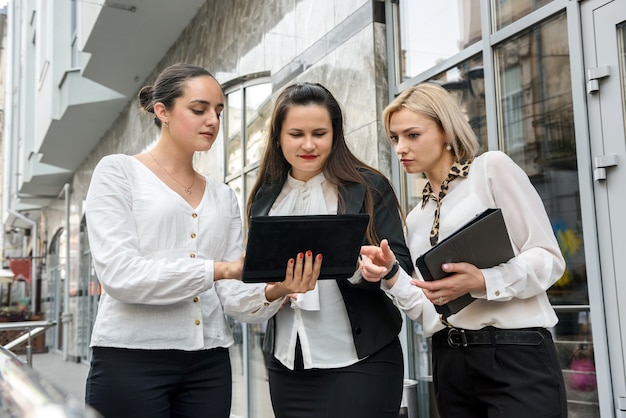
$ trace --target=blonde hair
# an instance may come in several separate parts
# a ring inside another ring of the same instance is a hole
[[[478,151],[479,145],[476,136],[461,110],[447,90],[436,84],[427,82],[413,86],[405,90],[399,95],[384,109],[382,116],[384,127],[389,139],[390,135],[390,121],[393,114],[404,107],[414,112],[419,113],[435,121],[442,129],[455,155],[457,161],[472,159]]]

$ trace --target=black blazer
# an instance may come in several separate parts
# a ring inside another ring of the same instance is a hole
[[[364,280],[355,286],[347,280],[341,278],[337,283],[345,304],[350,323],[358,357],[363,358],[376,352],[393,341],[401,330],[402,318],[398,309],[380,287],[380,283],[371,283]],[[413,270],[410,254],[405,241],[402,221],[395,202],[395,196],[392,186],[384,176],[363,170],[362,174],[372,192],[374,204],[374,225],[379,240],[387,239],[402,268],[410,274]],[[276,198],[282,189],[284,183],[263,185],[254,196],[250,211],[251,216],[260,216],[267,215]],[[353,183],[339,189],[345,206],[344,213],[357,213],[366,212],[364,208],[366,185]],[[268,323],[262,350],[270,353],[274,351],[274,317]]]

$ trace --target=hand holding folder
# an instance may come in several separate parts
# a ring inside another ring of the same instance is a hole
[[[474,265],[479,269],[493,267],[506,262],[514,256],[507,228],[500,208],[486,210],[433,247],[416,260],[416,266],[425,280],[429,281],[441,279],[450,275],[441,269],[441,264],[448,263],[466,262]],[[436,310],[445,317],[457,313],[476,299],[468,293],[441,306],[436,306]]]

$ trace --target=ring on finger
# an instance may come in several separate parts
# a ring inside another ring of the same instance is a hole
[[[441,295],[438,299],[438,302],[440,305],[443,304],[444,299]]]

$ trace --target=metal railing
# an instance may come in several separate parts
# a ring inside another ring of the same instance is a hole
[[[33,369],[18,358],[15,354],[3,347],[0,347],[0,417],[10,418],[103,418],[96,411],[80,402],[71,396],[62,392],[42,377]]]
[[[6,344],[4,348],[8,350],[12,350],[16,347],[26,342],[26,363],[30,366],[32,366],[32,339],[44,332],[48,329],[56,325],[56,321],[22,321],[18,322],[0,323],[0,331],[21,330],[26,330],[26,332],[20,336]]]

